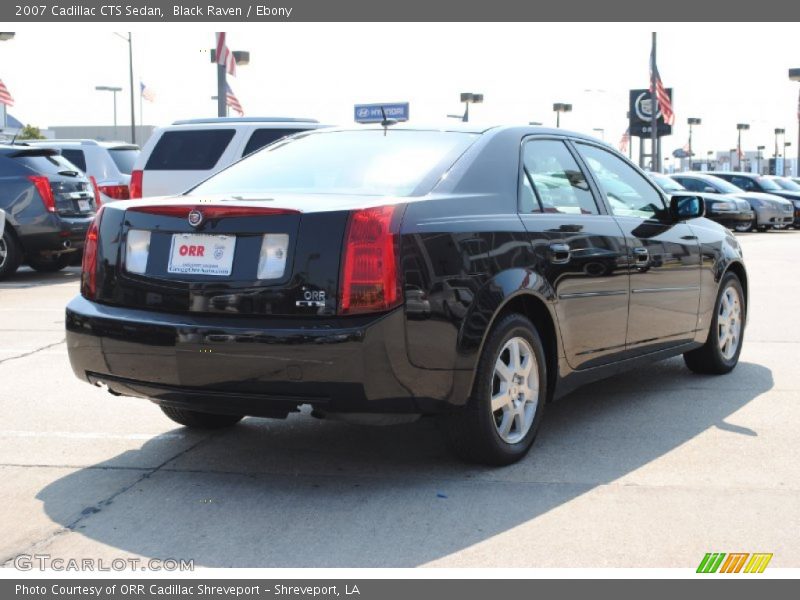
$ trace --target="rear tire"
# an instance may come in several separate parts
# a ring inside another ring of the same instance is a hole
[[[746,309],[743,290],[739,279],[733,272],[728,272],[723,277],[714,307],[714,313],[706,343],[702,347],[683,354],[685,363],[691,371],[701,374],[727,374],[737,365],[741,351],[745,327]]]
[[[547,394],[546,363],[543,346],[535,326],[521,314],[509,314],[494,326],[488,337],[478,363],[473,391],[465,406],[443,416],[442,423],[446,438],[453,451],[464,460],[488,465],[499,466],[512,464],[525,456],[534,442],[544,411]]]
[[[11,225],[6,223],[5,229],[0,240],[0,281],[14,274],[20,265],[22,257],[22,251],[15,237],[11,232]]]
[[[70,253],[54,256],[41,256],[29,258],[26,263],[33,269],[39,272],[47,273],[60,271],[70,265],[72,257]]]
[[[232,415],[208,413],[166,406],[160,406],[163,413],[173,421],[188,428],[203,429],[219,429],[232,426],[239,422],[243,417],[243,415]]]

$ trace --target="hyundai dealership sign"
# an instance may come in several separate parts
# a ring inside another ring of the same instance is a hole
[[[409,118],[409,102],[403,103],[389,103],[357,104],[354,108],[354,120],[359,123],[381,123],[384,119],[398,121],[407,121]]]

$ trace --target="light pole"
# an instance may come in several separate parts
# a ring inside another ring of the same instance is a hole
[[[217,64],[217,107],[218,117],[222,117],[227,116],[227,79],[226,64]],[[236,63],[236,67],[245,66],[249,64],[250,60],[250,55],[249,51],[233,51],[233,55]],[[211,63],[216,63],[216,48],[212,48],[210,52]]]
[[[757,146],[757,167],[758,173],[760,176],[761,172],[761,163],[763,156],[763,151],[765,150],[765,146],[764,145],[761,145]]]
[[[738,167],[739,171],[743,171],[743,156],[741,143],[741,139],[742,131],[746,131],[750,128],[749,124],[743,123],[738,123],[737,126],[738,137],[737,144],[737,149]]]
[[[482,93],[460,93],[460,101],[465,104],[465,110],[463,115],[446,115],[450,118],[454,118],[459,119],[463,122],[469,122],[469,108],[470,104],[478,104],[483,103],[484,97]]]
[[[779,174],[782,176],[786,176],[788,169],[788,157],[789,147],[792,145],[791,142],[784,142],[784,162],[783,173]]]
[[[605,141],[604,136],[605,129],[603,128],[593,128],[593,131],[601,133],[600,134],[601,140],[604,141]]]
[[[560,128],[560,113],[572,112],[572,105],[568,103],[553,103],[553,110],[557,115],[557,128]]]
[[[7,126],[7,107],[4,102],[2,105],[2,120],[1,124],[4,131]],[[16,32],[0,32],[0,41],[8,41],[14,38]]]
[[[693,126],[701,124],[701,118],[693,118],[689,117],[687,121],[689,128],[689,132],[688,149],[690,166],[692,164],[693,150]]]
[[[132,33],[128,31],[127,36],[125,36],[115,32],[113,33],[128,43],[129,55],[129,74],[130,96],[131,131],[131,143],[136,143],[135,114],[135,100],[133,79],[133,64],[132,41]],[[115,105],[115,112],[116,110],[116,103]]]
[[[798,155],[795,167],[796,166],[795,175],[800,178],[800,89],[798,92],[798,105],[797,109],[798,127],[798,137],[797,141]],[[796,82],[800,82],[800,68],[794,68],[789,70],[789,79]]]
[[[785,135],[785,129],[781,128],[775,128],[774,130],[775,138],[775,142],[774,157],[777,161],[778,155],[778,136],[781,135]]]
[[[96,86],[95,89],[97,91],[109,91],[113,93],[113,114],[114,136],[117,137],[117,111],[116,94],[122,90],[122,87],[108,86]]]

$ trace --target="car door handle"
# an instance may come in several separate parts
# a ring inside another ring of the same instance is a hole
[[[649,250],[645,247],[636,247],[632,249],[632,251],[634,256],[637,264],[644,264],[649,262]]]
[[[549,244],[549,259],[552,264],[563,264],[568,263],[571,257],[571,250],[569,245],[565,243],[554,243]]]

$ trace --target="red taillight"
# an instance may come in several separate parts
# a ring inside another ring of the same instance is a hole
[[[143,190],[143,170],[133,170],[131,174],[131,178],[129,186],[129,195],[131,199],[142,198]]]
[[[396,206],[384,206],[353,211],[350,216],[345,237],[344,252],[344,260],[340,288],[340,314],[349,314],[386,311],[401,303],[399,288],[396,247],[398,238],[393,221]]]
[[[128,185],[103,185],[99,187],[99,191],[103,193],[106,196],[115,200],[126,200],[130,198],[130,191]]]
[[[83,250],[81,282],[81,294],[88,299],[95,299],[96,293],[97,254],[99,239],[99,227],[104,207],[100,207],[87,232]]]
[[[33,175],[28,177],[28,178],[35,186],[48,212],[54,212],[56,211],[54,195],[48,177],[37,175]]]
[[[96,208],[102,207],[102,201],[100,196],[100,192],[96,180],[94,176],[90,176],[89,178],[92,186],[95,200],[95,204]]]
[[[204,220],[225,217],[250,217],[274,215],[299,214],[298,210],[267,207],[254,207],[211,205],[148,205],[128,208],[127,212],[137,212],[183,218],[187,218],[189,213],[195,209],[201,212]]]

